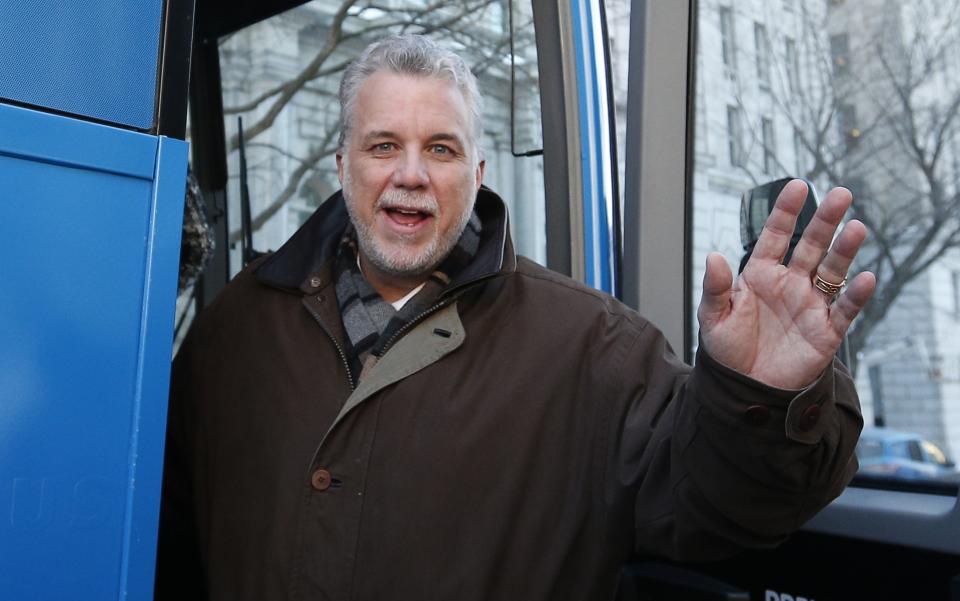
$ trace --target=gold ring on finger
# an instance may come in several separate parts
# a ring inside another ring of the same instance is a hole
[[[818,274],[816,274],[812,281],[813,285],[820,291],[832,298],[840,292],[847,282],[846,277],[840,283],[835,283],[827,281]]]

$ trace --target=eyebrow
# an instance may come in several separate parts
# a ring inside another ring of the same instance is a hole
[[[387,130],[378,130],[367,133],[362,139],[360,143],[364,146],[371,143],[375,140],[387,138],[395,138],[397,137],[395,133],[391,131]]]

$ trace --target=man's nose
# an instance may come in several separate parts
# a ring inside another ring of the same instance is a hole
[[[392,179],[393,185],[399,188],[414,189],[426,186],[428,182],[428,175],[425,164],[419,154],[415,153],[404,153],[396,163]]]

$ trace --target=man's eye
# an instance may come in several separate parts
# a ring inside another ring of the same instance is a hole
[[[452,153],[451,149],[445,146],[441,145],[435,145],[431,147],[431,152],[434,154],[446,155]]]
[[[374,148],[375,151],[382,152],[387,152],[393,149],[393,143],[378,143]]]

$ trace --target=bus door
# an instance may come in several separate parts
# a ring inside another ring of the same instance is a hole
[[[467,58],[485,95],[483,147],[486,161],[486,184],[506,199],[516,251],[553,269],[615,294],[620,288],[620,209],[608,45],[603,3],[596,1],[459,0],[439,3],[422,0],[403,0],[375,6],[348,0],[328,0],[231,3],[213,0],[199,3],[190,106],[192,160],[218,239],[217,254],[200,283],[180,301],[178,340],[184,334],[196,308],[204,306],[255,255],[277,249],[339,186],[334,158],[338,141],[339,113],[336,90],[344,68],[368,44],[391,33],[421,33],[435,38]]]
[[[185,187],[187,148],[183,139],[187,77],[193,8],[191,0],[90,1],[79,3],[3,3],[0,26],[0,246],[0,592],[4,599],[47,600],[151,598],[180,229]]]
[[[803,177],[822,193],[839,184],[851,189],[855,202],[848,216],[865,222],[869,236],[850,273],[871,269],[878,277],[877,293],[851,328],[847,342],[848,367],[854,375],[866,423],[857,451],[860,469],[849,489],[778,549],[745,553],[732,560],[698,566],[678,566],[639,557],[627,571],[622,599],[750,599],[760,601],[911,599],[955,599],[960,597],[960,516],[956,459],[960,451],[960,257],[958,253],[960,120],[960,3],[923,0],[888,2],[717,0],[662,2],[634,0],[630,7],[629,97],[626,104],[625,245],[625,297],[665,330],[675,347],[692,360],[697,340],[695,314],[707,252],[722,251],[735,274],[748,242],[749,212],[742,212],[744,193],[785,177]]]

